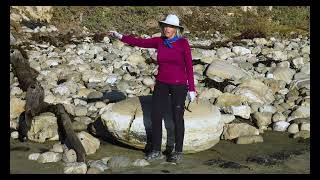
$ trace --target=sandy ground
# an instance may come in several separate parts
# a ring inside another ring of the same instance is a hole
[[[188,154],[184,155],[183,163],[178,165],[170,164],[163,161],[152,162],[151,165],[143,167],[135,167],[108,169],[103,173],[110,174],[155,174],[183,174],[187,173],[204,174],[295,174],[310,174],[310,139],[294,139],[289,137],[289,134],[277,132],[266,132],[262,135],[265,142],[245,145],[239,145],[232,142],[223,140],[209,150],[193,154]],[[42,164],[35,161],[28,160],[28,155],[35,152],[44,152],[49,150],[55,142],[50,142],[43,144],[28,142],[22,142],[10,139],[10,173],[15,174],[25,173],[28,174],[49,174],[63,173],[63,162]],[[88,155],[87,160],[97,160],[107,156],[126,156],[133,160],[143,158],[144,154],[141,150],[134,149],[113,144],[101,140],[101,145],[97,152],[93,155]],[[264,160],[270,160],[270,157],[276,160],[272,164],[262,163],[271,161],[246,161],[250,158],[264,157]]]

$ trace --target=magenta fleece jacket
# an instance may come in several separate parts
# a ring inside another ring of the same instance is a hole
[[[191,50],[187,39],[182,38],[172,43],[173,48],[169,48],[165,46],[162,37],[156,37],[147,39],[139,38],[127,35],[123,35],[121,41],[130,45],[136,46],[144,48],[153,48],[157,49],[157,61],[159,66],[158,69],[158,73],[156,76],[156,80],[169,84],[184,84],[188,85],[188,91],[195,91],[194,79],[193,72]]]

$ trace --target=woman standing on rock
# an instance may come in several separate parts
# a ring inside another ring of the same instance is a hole
[[[146,48],[153,48],[157,49],[158,74],[156,76],[156,82],[152,98],[152,110],[151,114],[152,128],[152,148],[151,152],[147,154],[146,159],[151,161],[158,159],[163,159],[164,157],[161,152],[162,128],[162,120],[164,116],[164,107],[169,106],[169,94],[171,94],[172,108],[175,133],[175,150],[169,155],[168,160],[170,162],[181,162],[184,136],[184,113],[185,101],[187,94],[190,101],[193,102],[196,97],[196,92],[195,88],[192,63],[191,50],[187,39],[183,38],[181,34],[184,28],[179,25],[179,18],[175,15],[171,14],[166,17],[165,21],[158,21],[162,32],[162,36],[148,39],[137,38],[129,35],[123,35],[115,31],[110,31],[108,34],[113,37],[121,40],[121,41],[130,45]]]

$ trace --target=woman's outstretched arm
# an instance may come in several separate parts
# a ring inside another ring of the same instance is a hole
[[[158,37],[150,38],[149,39],[139,38],[129,35],[122,35],[124,36],[120,39],[121,41],[130,45],[136,46],[144,48],[157,48],[158,46],[159,40],[162,40]]]

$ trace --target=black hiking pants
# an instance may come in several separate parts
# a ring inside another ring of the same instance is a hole
[[[157,151],[161,151],[162,137],[162,119],[163,119],[166,107],[171,106],[172,113],[173,117],[172,116],[174,126],[175,140],[175,151],[182,153],[185,128],[184,125],[184,109],[185,101],[188,89],[187,90],[187,85],[176,85],[168,84],[158,81],[156,81],[152,98],[152,110],[151,114],[152,128],[152,150]],[[171,94],[171,103],[169,103],[169,94]]]

